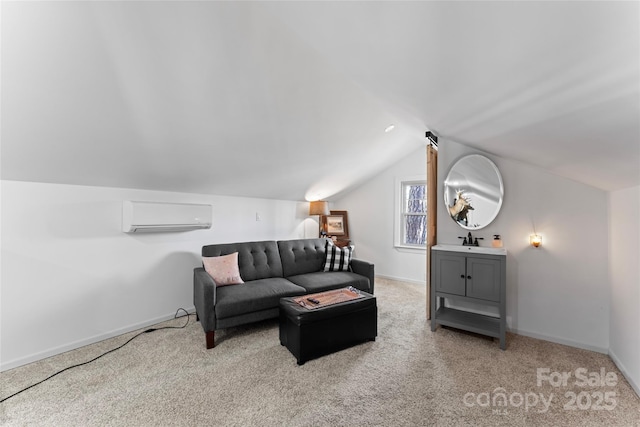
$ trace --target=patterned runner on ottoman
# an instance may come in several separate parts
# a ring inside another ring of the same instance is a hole
[[[350,287],[313,294],[293,298],[294,302],[310,310],[320,308],[339,303],[357,299],[365,297],[359,291],[359,290],[350,286]]]

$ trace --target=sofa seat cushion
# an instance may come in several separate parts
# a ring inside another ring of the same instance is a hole
[[[328,290],[351,286],[369,293],[370,291],[369,279],[367,277],[347,271],[331,272],[322,272],[317,272],[287,277],[288,280],[306,289],[307,293],[311,293],[322,292]]]
[[[216,301],[215,310],[217,319],[221,319],[278,307],[280,298],[285,297],[302,295],[307,293],[305,289],[283,278],[268,278],[250,281],[237,285],[220,287],[216,289]]]

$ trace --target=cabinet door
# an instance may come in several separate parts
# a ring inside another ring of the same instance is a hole
[[[465,296],[465,257],[460,255],[452,255],[439,253],[436,257],[436,264],[435,268],[436,274],[435,281],[436,291]]]
[[[466,295],[470,297],[492,301],[500,301],[500,285],[501,281],[500,272],[500,261],[496,259],[492,259],[469,257],[467,259],[467,282]]]

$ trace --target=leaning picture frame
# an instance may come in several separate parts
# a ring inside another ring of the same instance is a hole
[[[337,211],[331,210],[330,215],[322,216],[322,230],[324,230],[328,236],[338,236],[342,238],[348,238],[349,234],[348,229],[348,216],[347,211]]]

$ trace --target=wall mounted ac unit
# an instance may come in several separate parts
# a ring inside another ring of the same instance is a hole
[[[173,203],[130,201],[123,201],[122,220],[123,218],[123,232],[131,233],[140,232],[155,232],[184,231],[200,229],[209,229],[212,225],[212,206],[205,204],[195,204]]]

